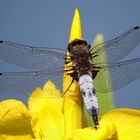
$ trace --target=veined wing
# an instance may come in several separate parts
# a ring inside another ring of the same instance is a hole
[[[47,80],[51,80],[56,86],[57,88],[61,89],[63,77],[63,74],[64,68],[62,67],[63,68],[51,69],[41,71],[37,71],[21,72],[8,72],[0,73],[0,90],[3,91],[18,93],[21,94],[19,93],[27,94],[32,92],[36,87],[40,87],[44,85]]]
[[[129,30],[123,34],[118,37],[108,41],[102,43],[95,46],[92,45],[90,51],[92,55],[93,59],[94,62],[99,63],[103,63],[106,61],[102,59],[100,59],[101,55],[105,56],[107,63],[115,62],[119,61],[129,54],[140,42],[140,27],[138,26],[135,27]]]
[[[20,44],[10,42],[6,41],[0,41],[0,59],[1,59],[8,62],[25,68],[34,69],[44,69],[60,67],[64,66],[65,58],[65,56],[66,50],[54,48],[35,47],[32,47]]]
[[[136,58],[134,59],[128,60],[120,62],[116,62],[107,64],[96,64],[97,67],[100,67],[99,71],[94,81],[96,88],[97,91],[102,92],[107,92],[116,90],[122,88],[130,83],[135,80],[139,78],[140,78],[140,58]],[[105,81],[109,80],[108,81],[108,82]]]

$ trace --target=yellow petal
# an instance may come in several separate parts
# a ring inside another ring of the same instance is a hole
[[[12,100],[7,100],[0,102],[0,139],[17,140],[26,139],[30,139],[34,138],[31,126],[31,118],[30,114],[27,109],[25,105],[21,102],[16,100],[14,100],[10,99]]]
[[[32,113],[32,123],[33,131],[36,137],[36,138],[41,139],[57,140],[61,140],[64,136],[64,119],[62,110],[63,108],[63,99],[60,94],[60,93],[50,81],[48,82],[47,82],[42,90],[39,88],[36,89],[33,93],[29,100],[29,109]]]
[[[115,110],[114,110],[108,113],[103,116],[102,120],[113,121],[116,127],[118,135],[118,139],[121,140],[139,140],[140,138],[140,112],[139,110],[129,109],[117,109]]]
[[[37,88],[36,89],[32,94],[29,99],[28,102],[29,111],[32,112],[37,112],[43,109],[44,108],[48,107],[48,102],[46,105],[46,102],[50,101],[50,104],[53,104],[50,106],[54,106],[54,108],[58,105],[54,103],[56,102],[54,101],[57,101],[57,103],[62,101],[61,95],[59,91],[60,90],[57,90],[54,84],[50,81],[46,82],[46,83],[43,88],[43,90],[40,88],[39,87]],[[57,107],[61,110],[62,110],[62,106],[60,103],[60,106]]]
[[[117,133],[114,123],[110,121],[106,122],[108,121],[100,121],[100,125],[98,129],[97,130],[94,128],[90,127],[83,129],[78,129],[73,132],[71,137],[70,137],[66,140],[78,140],[76,139],[81,140],[117,140]]]
[[[82,122],[83,124],[82,120],[83,110],[82,111],[83,107],[83,104],[81,96],[79,93],[80,93],[78,88],[75,87],[75,84],[73,84],[70,89],[72,89],[72,90],[71,94],[70,91],[68,91],[69,95],[64,96],[64,115],[66,136],[67,137],[72,134],[70,133],[75,129],[82,128]]]
[[[72,23],[71,28],[70,34],[69,41],[71,41],[75,39],[82,39],[82,28],[81,24],[80,15],[78,9],[76,9],[74,15]]]
[[[66,137],[70,135],[73,130],[78,128],[82,128],[82,126],[83,104],[81,96],[79,89],[79,87],[76,81],[73,82],[69,89],[68,88],[72,81],[72,78],[64,73],[63,90],[64,93],[67,89],[67,92],[65,93],[64,100],[64,115],[65,125]],[[78,9],[76,9],[74,15],[71,27],[70,36],[69,41],[71,41],[75,39],[82,39],[82,29],[81,25],[80,16]],[[68,67],[72,65],[71,62],[68,66],[68,64],[65,65],[65,70],[69,69],[70,68]],[[69,53],[67,53],[66,57],[69,58]]]

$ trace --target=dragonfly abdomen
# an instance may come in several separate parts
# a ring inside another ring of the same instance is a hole
[[[99,110],[98,102],[95,92],[95,88],[93,83],[92,76],[89,74],[84,74],[80,76],[79,79],[79,84],[83,99],[84,102],[87,110],[92,117],[95,124],[96,125],[98,125],[98,108]]]

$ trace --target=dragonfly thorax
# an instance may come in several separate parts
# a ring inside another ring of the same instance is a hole
[[[86,74],[90,72],[92,61],[91,60],[91,56],[89,50],[89,45],[85,42],[87,41],[81,40],[75,39],[77,40],[75,40],[69,44],[68,49],[70,54],[71,62],[72,60],[73,69],[77,72],[79,76],[83,74]]]

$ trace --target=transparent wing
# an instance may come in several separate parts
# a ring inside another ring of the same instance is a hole
[[[57,88],[61,89],[63,77],[63,72],[64,68],[60,68],[56,69],[51,69],[42,71],[38,71],[22,72],[8,72],[0,73],[0,90],[3,91],[25,94],[31,93],[36,87],[42,87],[45,83],[47,80],[51,80],[56,86]]]
[[[47,80],[51,80],[56,86],[58,89],[62,89],[62,84],[63,78],[64,68],[59,68],[57,69],[53,69],[41,71],[25,72],[10,72],[0,73],[0,89],[1,91],[5,91],[17,93],[22,93],[27,94],[31,92],[37,87],[39,86],[40,87],[44,85]],[[94,83],[97,91],[102,92],[107,92],[116,90],[121,88],[127,85],[133,81],[140,77],[140,58],[136,58],[129,60],[120,62],[116,62],[108,64],[99,64],[93,65],[97,67],[98,67],[99,71],[95,79],[94,78]],[[68,87],[67,83],[65,83],[67,86]]]
[[[116,90],[122,88],[130,83],[135,80],[139,78],[140,78],[140,58],[137,58],[133,59],[120,62],[116,62],[108,64],[98,64],[95,66],[100,67],[100,69],[95,79],[94,78],[95,87],[96,85],[96,90],[100,92],[107,92]]]
[[[140,30],[139,26],[138,26],[129,30],[123,34],[118,37],[108,41],[102,43],[95,46],[92,45],[90,51],[91,52],[94,63],[104,63],[105,61],[104,59],[100,59],[102,55],[106,57],[105,58],[108,64],[109,63],[119,61],[129,54],[140,42]]]
[[[23,67],[33,69],[48,69],[48,67],[49,65],[49,68],[60,67],[64,65],[65,59],[65,55],[66,51],[62,49],[50,48],[32,47],[15,43],[10,42],[6,41],[0,41],[0,59],[1,59],[10,63]]]

